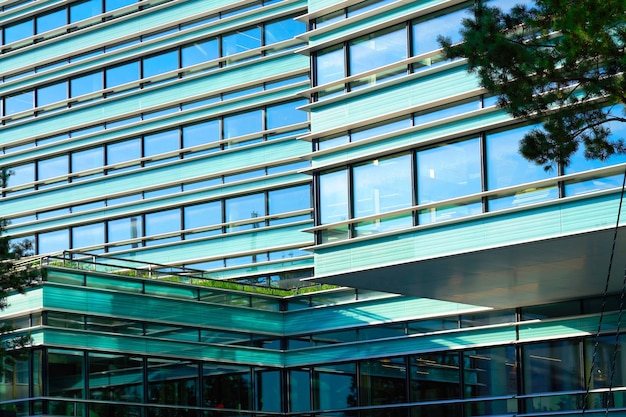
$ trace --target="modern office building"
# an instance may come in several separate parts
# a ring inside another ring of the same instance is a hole
[[[626,352],[623,348],[621,302],[626,254],[620,214],[626,157],[621,156],[602,162],[585,160],[581,151],[568,166],[547,171],[524,160],[517,152],[519,139],[534,124],[509,118],[466,70],[464,60],[446,61],[437,45],[438,34],[457,39],[461,20],[470,13],[475,1],[445,0],[277,0],[255,1],[193,0],[0,0],[0,166],[13,172],[0,197],[0,215],[11,222],[7,231],[15,240],[30,239],[45,275],[24,294],[12,294],[1,318],[17,330],[4,337],[29,336],[29,345],[16,363],[6,363],[0,382],[0,413],[13,416],[294,416],[361,417],[626,415]],[[492,4],[509,8],[514,1],[494,0]],[[614,135],[626,131],[615,124]]]

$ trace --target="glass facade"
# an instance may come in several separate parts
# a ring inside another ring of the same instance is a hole
[[[467,313],[443,316],[446,326],[432,326],[433,318],[407,319],[406,308],[422,309],[423,299],[345,289],[288,298],[226,290],[217,288],[95,272],[107,264],[90,264],[93,272],[50,265],[44,284],[30,291],[43,292],[50,301],[42,313],[21,313],[10,322],[37,337],[71,341],[73,349],[48,343],[30,348],[17,362],[5,364],[6,373],[0,383],[0,402],[22,416],[39,413],[74,416],[113,415],[130,416],[206,415],[216,413],[296,415],[320,414],[366,416],[378,413],[382,406],[398,417],[454,411],[460,416],[549,415],[553,412],[579,413],[584,401],[589,412],[598,412],[609,405],[620,409],[623,403],[623,336],[615,333],[617,323],[610,320],[601,336],[573,335],[563,329],[575,323],[595,324],[602,316],[616,318],[620,294],[572,301],[568,310],[561,303],[479,312],[466,305]],[[392,324],[361,324],[343,328],[345,320],[324,321],[330,315],[353,310],[353,315],[362,315],[383,306],[386,312],[379,317]],[[483,341],[449,349],[435,341],[471,339],[476,332],[490,334],[491,344]],[[76,299],[88,294],[94,307],[75,305],[69,314],[59,307],[70,292]],[[371,355],[368,349],[409,350],[417,344],[425,347],[416,352],[394,355]],[[531,336],[539,318],[550,318],[542,327],[552,335],[548,341]],[[229,317],[223,321],[198,319],[193,313],[200,308],[210,315]],[[297,328],[290,325],[305,318],[320,324]],[[121,313],[116,308],[130,302],[134,306]],[[166,304],[178,312],[163,315]],[[105,302],[113,294],[120,300]],[[499,334],[494,331],[505,328],[513,329]],[[287,339],[302,341],[292,345]],[[171,278],[186,276],[172,273]]]
[[[0,416],[165,417],[275,416],[312,417],[550,416],[623,415],[626,409],[626,363],[619,294],[612,288],[607,298],[590,283],[603,281],[600,264],[576,293],[565,263],[590,271],[588,257],[516,268],[517,251],[500,257],[499,249],[608,230],[612,226],[626,158],[621,154],[604,161],[588,161],[580,151],[568,165],[545,170],[524,160],[518,153],[519,141],[537,121],[510,119],[466,72],[464,60],[445,60],[436,37],[444,35],[458,42],[460,21],[472,13],[474,1],[389,1],[268,0],[241,2],[194,0],[11,0],[0,3],[0,166],[12,174],[0,194],[0,211],[12,240],[29,239],[47,275],[24,295],[12,294],[0,320],[32,341],[15,363],[7,361],[0,382]],[[542,302],[541,280],[548,276],[566,276]],[[499,299],[508,284],[520,297],[507,305]],[[452,286],[468,293],[463,302],[445,294]],[[486,289],[477,284],[493,275],[504,284]],[[476,294],[494,299],[494,305],[471,304]],[[391,283],[400,278],[406,286],[392,294]],[[600,252],[594,239],[588,241],[589,252]],[[344,287],[344,277],[354,277],[354,288]],[[497,0],[492,4],[509,8],[513,1]],[[613,134],[619,137],[625,128],[614,123]]]

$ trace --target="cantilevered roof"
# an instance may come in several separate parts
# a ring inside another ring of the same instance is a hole
[[[431,298],[482,306],[500,308],[530,305],[603,294],[610,263],[615,229],[604,229],[595,231],[457,254],[435,258],[317,277],[312,279],[324,283],[404,294],[410,296]],[[618,230],[609,285],[609,292],[621,292],[626,265],[626,230],[622,227]]]

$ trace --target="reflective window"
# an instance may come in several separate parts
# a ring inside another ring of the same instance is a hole
[[[222,223],[222,205],[220,201],[216,201],[212,202],[184,207],[184,228],[189,229],[198,228]],[[218,234],[221,230],[216,230]]]
[[[352,131],[351,130],[350,137],[350,142],[356,142],[373,137],[380,135],[397,131],[403,129],[411,127],[411,121],[409,117],[391,122],[387,121],[383,123]]]
[[[407,370],[405,357],[398,357],[394,358],[387,358],[366,360],[360,363],[360,405],[382,405],[402,403],[407,403],[406,392],[406,382]]]
[[[354,40],[349,43],[349,74],[353,75],[405,59],[408,55],[406,25],[399,25],[377,32],[372,33],[360,38]],[[403,66],[402,71],[406,71],[406,66]]]
[[[547,172],[540,166],[523,158],[519,152],[519,142],[526,132],[533,127],[528,126],[497,133],[488,134],[486,139],[487,181],[488,190],[492,190],[549,178],[555,176],[555,172]],[[497,196],[489,200],[489,210],[495,210],[508,207],[513,207],[556,198],[558,195],[556,185],[537,188],[533,186],[510,195]]]
[[[70,247],[69,242],[69,235],[68,230],[64,229],[50,232],[41,233],[38,235],[37,248],[37,254],[45,254],[57,252],[62,252]]]
[[[284,103],[278,105],[268,106],[266,111],[267,125],[268,130],[303,122],[307,122],[307,112],[302,110],[298,110],[297,107],[307,104],[305,100],[300,101]]]
[[[417,180],[418,204],[424,204],[432,202],[445,200],[482,192],[481,160],[479,139],[477,138],[453,143],[446,143],[437,147],[418,151],[416,155],[418,176]],[[482,212],[482,205],[479,197],[475,203],[467,203],[459,205],[448,205],[425,210],[420,213],[420,223],[450,219]]]
[[[467,9],[462,9],[449,13],[443,14],[437,17],[432,16],[427,16],[414,23],[412,29],[412,53],[414,56],[419,55],[439,49],[440,46],[437,40],[438,36],[450,37],[453,43],[458,42],[462,40],[459,29],[463,18],[468,17]]]
[[[181,50],[182,67],[186,67],[216,59],[219,57],[219,47],[217,38],[210,39],[200,42],[195,42],[189,45],[182,47]]]
[[[314,402],[313,408],[325,410],[349,408],[357,406],[357,396],[356,389],[357,385],[355,364],[349,363],[345,364],[319,366],[314,368],[313,376],[314,396],[313,394]]]
[[[263,130],[263,114],[262,110],[254,110],[248,112],[224,117],[223,121],[224,127],[224,138],[227,139],[254,133],[259,132]]]
[[[257,400],[256,409],[260,411],[275,412],[280,412],[281,408],[282,394],[280,376],[280,370],[255,370],[255,389],[257,393]]]
[[[7,185],[13,187],[32,182],[35,180],[35,172],[34,163],[26,164],[10,168],[11,175]]]
[[[227,56],[257,48],[261,46],[261,31],[260,27],[252,27],[254,28],[243,29],[230,34],[223,35],[222,40],[222,56]]]
[[[44,87],[37,88],[37,105],[38,107],[65,100],[68,98],[68,90],[66,82],[62,82]]]
[[[590,390],[613,387],[623,387],[626,383],[626,375],[624,365],[626,365],[626,349],[624,349],[624,335],[622,334],[617,338],[613,335],[600,337],[596,339],[586,339],[584,343],[585,353],[585,381],[590,380]],[[596,408],[602,408],[606,406],[606,399],[601,400],[602,395],[597,393],[597,397],[593,399],[596,404]],[[593,362],[593,370],[591,365]]]
[[[27,20],[21,22],[9,25],[4,27],[4,44],[8,44],[30,37],[34,35],[34,26],[32,20]]]
[[[180,209],[173,209],[151,213],[145,215],[145,236],[151,236],[164,233],[180,231],[181,227]]]
[[[307,26],[303,23],[290,17],[282,20],[267,23],[264,27],[265,33],[265,44],[267,45],[291,39],[305,32]]]
[[[70,82],[70,93],[71,97],[76,97],[98,91],[103,89],[103,81],[102,73],[98,72],[71,79]]]
[[[412,206],[413,202],[413,193],[410,179],[411,175],[411,154],[376,159],[354,167],[352,184],[353,192],[353,211],[354,217],[363,217],[388,212]],[[404,227],[410,227],[412,223],[412,216],[410,212],[390,218],[370,220],[357,224],[356,229],[357,236],[386,231]]]
[[[177,69],[179,68],[179,55],[178,50],[174,50],[143,59],[143,77],[145,78]]]
[[[232,198],[225,200],[225,205],[226,221],[230,223],[248,219],[252,219],[258,217],[266,216],[265,201],[265,195],[261,193]],[[257,223],[236,224],[229,227],[230,231],[260,227],[264,224],[261,222],[255,222]]]
[[[148,358],[147,378],[148,380],[148,399],[149,403],[198,406],[197,394],[199,375],[199,368],[197,364],[187,361],[172,360]]]
[[[311,410],[311,391],[310,374],[308,370],[289,370],[289,411],[292,412],[302,412]],[[310,342],[306,341],[303,347],[308,347]],[[292,343],[297,343],[297,341],[290,340],[290,348]]]
[[[147,157],[178,150],[180,146],[179,129],[166,131],[144,136],[144,156]]]
[[[141,139],[133,139],[107,145],[107,164],[110,165],[117,164],[122,162],[141,158]]]
[[[316,85],[321,85],[345,78],[344,67],[344,50],[342,45],[338,45],[333,47],[321,50],[315,55],[315,67]],[[343,90],[343,85],[339,87]]]
[[[523,347],[524,393],[529,394],[556,391],[569,391],[582,389],[582,380],[580,343],[575,340],[562,340],[542,343],[530,344]],[[558,397],[552,400],[559,401]]]
[[[621,187],[623,180],[623,174],[609,176],[598,176],[583,181],[569,182],[565,184],[565,196],[581,194],[592,191],[617,187]],[[564,168],[564,173],[569,174],[625,163],[626,161],[626,154],[620,154],[614,155],[603,161],[596,159],[585,159],[583,146],[581,145],[578,150],[572,157],[569,166]],[[610,139],[614,140],[626,137],[626,125],[621,122],[611,122],[606,125],[611,131]],[[621,105],[617,111],[622,111]]]
[[[137,2],[139,0],[105,0],[105,12],[106,12],[120,8]]]
[[[410,383],[411,401],[423,401],[453,399],[459,398],[460,394],[460,382],[459,353],[448,351],[443,352],[429,353],[410,356],[409,358],[411,370],[410,374]]]
[[[343,169],[342,170],[321,174],[319,178],[320,200],[320,208],[319,212],[320,216],[320,224],[325,224],[343,221],[348,219],[348,185],[347,170]]]
[[[218,119],[205,122],[186,126],[182,128],[183,140],[183,146],[184,148],[201,145],[206,143],[215,142],[220,139],[220,124]]]
[[[73,3],[69,6],[70,14],[70,24],[102,13],[102,0],[87,0],[81,2]]]
[[[311,209],[311,191],[309,185],[302,185],[302,186],[286,188],[278,190],[273,190],[268,192],[268,198],[269,214],[272,215],[300,210]],[[311,218],[310,214],[305,214],[297,218],[271,219],[270,222],[271,225],[294,221],[300,219],[309,219]]]
[[[139,63],[140,62],[137,61],[109,68],[105,71],[106,85],[105,83],[106,88],[109,88],[123,84],[138,80],[139,78]]]
[[[5,97],[4,106],[5,116],[7,116],[20,112],[32,109],[34,106],[34,91],[28,91],[22,93],[10,96]]]
[[[80,151],[72,152],[71,157],[71,171],[75,173],[76,172],[84,171],[93,169],[101,167],[104,165],[104,150],[101,146],[97,148],[94,148]]]
[[[83,226],[72,227],[72,248],[81,248],[91,246],[103,245],[105,238],[104,223],[96,223]],[[94,252],[90,248],[89,252]]]
[[[69,170],[68,155],[63,155],[58,157],[37,161],[37,170],[38,180],[46,180],[55,177],[66,176]],[[63,182],[67,181],[66,178],[55,181],[56,182],[62,181]],[[44,184],[41,184],[37,187],[41,188]]]
[[[36,33],[39,34],[63,26],[67,24],[67,12],[65,8],[39,16],[36,19]]]
[[[46,373],[48,377],[48,387],[49,391],[48,395],[54,397],[77,398],[83,398],[83,391],[85,386],[84,373],[84,353],[77,351],[49,349],[47,356],[48,368],[49,372]],[[59,415],[68,415],[62,409],[68,405],[73,406],[72,404],[58,402],[58,410],[51,409],[49,413]]]
[[[143,358],[120,354],[88,353],[89,398],[106,402],[123,400],[133,402],[143,402]],[[94,411],[100,411],[97,415],[101,416],[108,415],[116,415],[110,412],[109,404],[94,404]],[[115,324],[112,322],[111,327],[108,331],[114,331]]]
[[[142,224],[141,217],[129,217],[131,218],[126,218],[108,221],[108,242],[113,242],[137,238],[142,236]]]
[[[249,366],[230,365],[226,363],[218,364],[203,364],[203,380],[202,384],[203,396],[208,407],[246,410],[251,408],[252,390],[252,384]]]
[[[517,371],[518,367],[515,357],[515,348],[512,346],[505,346],[471,350],[465,351],[463,356],[464,366],[464,391],[466,396],[471,398],[482,397],[513,395],[517,394]],[[506,414],[506,410],[501,410],[501,413]]]

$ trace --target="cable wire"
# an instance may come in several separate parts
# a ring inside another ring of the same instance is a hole
[[[600,316],[596,332],[589,374],[587,380],[586,388],[582,406],[582,416],[584,416],[586,411],[590,392],[591,384],[598,352],[599,340],[605,312],[610,280],[615,252],[617,237],[620,221],[623,202],[626,186],[626,170],[624,173],[616,222],[614,229],[612,245],[602,302]],[[626,271],[625,271],[622,288],[616,334],[616,339],[611,366],[609,382],[609,395],[607,395],[605,415],[608,415],[610,403],[610,394],[612,389],[615,370],[615,366],[617,351],[619,343],[619,332],[620,328],[624,302],[624,296],[626,292]]]

